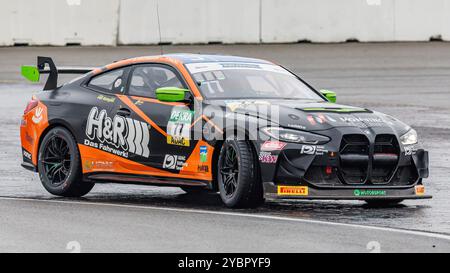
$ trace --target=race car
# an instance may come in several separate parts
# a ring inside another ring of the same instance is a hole
[[[79,197],[88,194],[96,183],[122,183],[180,187],[189,194],[205,191],[219,192],[224,205],[232,208],[255,207],[263,203],[266,198],[323,199],[363,200],[372,204],[395,204],[407,199],[432,198],[425,191],[423,179],[428,177],[428,153],[419,145],[417,131],[393,117],[367,109],[336,104],[336,94],[328,90],[317,90],[286,68],[264,60],[231,56],[188,54],[171,54],[159,56],[141,57],[118,61],[100,68],[57,67],[50,57],[38,57],[37,66],[22,66],[22,74],[31,81],[38,82],[42,74],[49,74],[44,88],[32,97],[25,109],[20,128],[24,167],[38,173],[45,189],[53,195],[68,197]],[[58,74],[83,74],[67,83],[58,86]]]

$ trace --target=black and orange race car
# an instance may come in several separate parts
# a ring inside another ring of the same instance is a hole
[[[83,196],[91,190],[95,183],[110,182],[167,186],[177,186],[188,192],[207,190],[218,192],[227,207],[252,207],[262,203],[265,197],[309,199],[344,199],[363,200],[377,204],[397,203],[405,199],[431,198],[425,191],[422,179],[428,177],[428,153],[419,146],[416,130],[390,116],[362,108],[337,105],[335,93],[327,90],[318,91],[285,68],[267,61],[240,57],[187,54],[173,54],[160,56],[135,58],[116,62],[100,68],[56,67],[51,57],[38,57],[38,66],[22,66],[22,73],[27,79],[38,82],[41,74],[49,74],[44,89],[32,97],[25,110],[21,124],[21,139],[23,151],[23,167],[39,173],[43,186],[53,195],[73,197]],[[84,74],[62,86],[58,86],[58,74]]]

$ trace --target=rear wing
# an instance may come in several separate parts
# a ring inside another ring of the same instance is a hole
[[[21,66],[21,74],[27,79],[32,82],[39,82],[41,74],[49,74],[45,86],[43,90],[52,90],[57,88],[59,74],[83,74],[88,73],[95,69],[90,67],[58,67],[57,68],[51,57],[47,57],[37,56],[37,66]]]

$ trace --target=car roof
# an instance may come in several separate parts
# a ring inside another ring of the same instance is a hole
[[[236,56],[222,55],[202,54],[180,53],[176,54],[168,54],[164,55],[164,56],[178,60],[185,64],[194,63],[217,62],[238,62],[253,63],[268,64],[272,64],[271,62],[259,59],[253,58],[244,57]]]

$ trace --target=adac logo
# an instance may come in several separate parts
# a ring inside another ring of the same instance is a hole
[[[41,107],[37,107],[34,114],[32,118],[32,121],[36,124],[40,123],[42,121],[43,117],[42,112],[43,114],[43,108]]]

